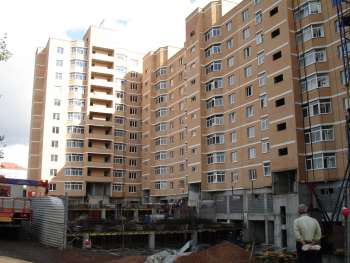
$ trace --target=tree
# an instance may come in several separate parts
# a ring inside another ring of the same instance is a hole
[[[7,34],[5,34],[1,37],[0,38],[0,61],[4,61],[8,60],[11,56],[12,54],[7,48]]]

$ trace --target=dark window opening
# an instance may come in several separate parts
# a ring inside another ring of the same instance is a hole
[[[274,7],[274,8],[270,10],[270,16],[273,16],[278,13],[278,7]]]
[[[273,60],[276,60],[282,57],[282,52],[280,51],[274,54],[273,55]]]
[[[278,153],[280,157],[281,156],[288,155],[288,148],[286,147],[284,148],[282,148],[278,149]]]
[[[286,122],[281,123],[277,124],[277,130],[280,131],[287,129],[286,128]]]
[[[281,74],[279,75],[274,77],[274,83],[278,83],[282,81],[283,81],[283,74]]]
[[[276,108],[277,107],[279,107],[285,105],[285,100],[286,99],[282,98],[275,101]]]
[[[279,34],[280,36],[280,29],[279,28],[271,32],[271,38],[274,38],[278,36]]]

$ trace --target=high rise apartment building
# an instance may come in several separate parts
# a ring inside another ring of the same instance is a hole
[[[293,1],[289,0],[244,0],[223,15],[221,1],[214,1],[201,9],[197,9],[186,18],[186,39],[183,48],[175,51],[167,46],[144,55],[142,74],[128,73],[123,88],[117,85],[118,51],[106,42],[94,43],[94,27],[89,31],[83,41],[68,41],[50,40],[48,46],[37,54],[34,88],[29,173],[31,178],[47,178],[51,180],[52,194],[68,193],[73,196],[96,196],[97,189],[102,189],[107,196],[149,203],[172,202],[180,198],[186,199],[191,206],[196,206],[200,215],[222,221],[243,221],[260,233],[268,244],[273,238],[278,246],[292,246],[293,242],[290,226],[295,216],[298,202],[311,203],[313,199],[307,183],[315,183],[316,191],[329,210],[337,190],[337,182],[344,174],[347,161],[347,146],[345,130],[345,114],[348,103],[342,68],[340,41],[338,33],[336,11],[330,1],[320,0]],[[74,47],[84,48],[86,70],[77,72],[72,59],[83,55],[71,53]],[[71,86],[85,90],[83,106],[69,90]],[[59,70],[59,60],[66,62],[65,71]],[[74,79],[76,74],[86,74],[83,80]],[[69,129],[79,129],[81,134],[70,134]],[[80,138],[82,147],[72,147]],[[60,113],[61,120],[55,120],[55,113]],[[62,47],[67,53],[56,53]],[[58,150],[54,146],[54,141],[59,141]],[[60,105],[56,105],[55,95],[60,101]],[[137,114],[131,114],[131,108],[135,108]],[[76,105],[80,110],[73,114]],[[62,133],[57,136],[56,127]],[[81,128],[73,123],[79,121]]]
[[[87,196],[105,200],[106,196],[116,198],[138,199],[140,195],[141,167],[141,77],[139,73],[141,68],[140,55],[127,50],[118,48],[115,39],[116,32],[112,30],[91,27],[82,40],[78,41],[71,41],[55,39],[50,39],[46,47],[37,51],[36,59],[32,114],[30,155],[29,162],[29,178],[50,180],[50,193],[54,195],[61,195],[67,192],[70,196],[83,197]]]

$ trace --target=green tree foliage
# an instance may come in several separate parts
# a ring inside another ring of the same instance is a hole
[[[7,48],[7,35],[5,34],[1,37],[0,38],[0,61],[5,61],[9,59],[10,58],[12,54]]]

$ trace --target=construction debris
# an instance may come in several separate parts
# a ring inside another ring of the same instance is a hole
[[[265,251],[260,253],[256,255],[256,263],[283,263],[281,262],[287,263],[291,263],[296,262],[296,255],[293,253],[282,250],[280,251],[275,251],[267,250]]]
[[[177,259],[174,263],[192,263],[194,262],[199,263],[219,263],[217,262],[224,263],[249,263],[249,252],[240,247],[233,244],[229,242],[224,242],[220,244],[201,251],[192,253],[186,256],[182,256]],[[255,262],[253,257],[252,262]]]

